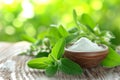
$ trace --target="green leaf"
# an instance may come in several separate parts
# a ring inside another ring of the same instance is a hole
[[[49,54],[49,52],[40,52],[34,57],[38,58],[43,57],[47,57]]]
[[[50,27],[49,31],[48,32],[47,36],[54,37],[54,39],[58,40],[62,37],[58,29],[56,28],[58,27]]]
[[[54,58],[59,59],[63,56],[64,52],[65,40],[63,37],[62,39],[61,39],[57,42],[53,48],[51,53],[50,53]]]
[[[37,39],[44,39],[44,38],[48,33],[47,29],[46,31],[44,31],[40,33],[37,35]]]
[[[111,67],[119,66],[120,64],[120,55],[115,51],[111,48],[109,46],[109,54],[107,56],[101,63],[102,66],[108,67],[112,68]]]
[[[75,40],[79,37],[78,34],[72,34],[70,35],[65,38],[66,42],[66,44],[68,44]]]
[[[102,32],[100,30],[98,25],[93,28],[95,29],[93,29],[95,34],[99,36],[99,34],[100,36]],[[104,36],[103,34],[102,36]]]
[[[92,18],[87,14],[83,14],[81,17],[81,21],[84,25],[89,26],[92,30],[96,25],[96,24]]]
[[[49,38],[44,38],[43,41],[44,45],[48,47],[50,47],[50,42]]]
[[[92,20],[92,18],[88,15],[87,14],[83,14],[80,20],[80,21],[78,20],[76,11],[75,10],[73,10],[73,17],[76,24],[77,25],[78,30],[83,30],[84,31],[83,29],[85,29],[86,27],[87,31],[89,31],[90,32],[91,31],[92,33],[94,33],[93,29],[95,27],[96,24],[95,24],[95,22]],[[90,22],[89,20],[91,20]],[[82,24],[81,24],[82,21]],[[83,24],[85,24],[83,25]],[[84,26],[85,25],[85,26]]]
[[[67,31],[70,33],[74,33],[78,31],[79,30],[75,27],[72,28]]]
[[[36,42],[36,39],[30,36],[24,34],[20,36],[23,37],[21,38],[25,40],[33,43]]]
[[[79,24],[76,11],[74,9],[73,11],[73,15],[74,21],[77,26],[77,29],[80,30]]]
[[[57,40],[55,37],[51,36],[47,36],[45,37],[49,38],[50,44],[52,46],[54,46],[56,44]]]
[[[45,73],[48,77],[54,76],[56,73],[58,69],[58,65],[51,65],[47,67]]]
[[[75,10],[73,10],[73,17],[76,24],[77,25],[78,25],[77,22],[77,14]]]
[[[55,44],[62,36],[59,31],[57,27],[50,27],[48,31],[48,35],[47,33],[46,37],[49,38],[51,45],[52,46],[56,45]]]
[[[62,36],[63,37],[67,37],[69,34],[66,30],[61,24],[58,28],[59,31]]]
[[[93,29],[90,27],[84,24],[79,23],[79,26],[82,28],[79,28],[85,32],[94,33]]]
[[[76,63],[66,58],[62,58],[61,60],[60,58],[59,70],[67,74],[73,75],[77,75],[82,73],[82,70],[80,66]]]
[[[29,67],[39,69],[45,69],[47,66],[48,68],[48,66],[51,62],[49,58],[45,57],[41,57],[43,58],[37,58],[30,60],[27,64]]]
[[[42,45],[42,40],[38,39],[34,44],[34,45],[38,46]]]

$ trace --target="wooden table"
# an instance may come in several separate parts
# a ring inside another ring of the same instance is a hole
[[[64,73],[58,72],[54,77],[48,78],[46,75],[45,77],[44,71],[36,70],[31,69],[27,67],[26,62],[32,58],[28,56],[18,56],[18,54],[22,52],[27,50],[28,49],[30,44],[28,42],[22,41],[23,42],[12,43],[0,42],[0,80],[120,80],[120,67],[117,67],[109,69],[98,66],[99,67],[94,68],[87,70],[89,69],[84,69],[84,73],[81,75],[76,76],[63,74]]]

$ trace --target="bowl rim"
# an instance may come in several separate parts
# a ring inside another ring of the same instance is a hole
[[[68,49],[65,47],[65,51],[76,53],[96,53],[103,52],[108,50],[108,46],[104,44],[102,44],[98,45],[103,47],[103,50],[93,51],[75,51]]]

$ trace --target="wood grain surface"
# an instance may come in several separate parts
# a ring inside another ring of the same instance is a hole
[[[48,78],[50,77],[45,76],[44,71],[40,70],[35,70],[28,68],[26,64],[29,59],[30,61],[31,57],[27,56],[19,56],[18,54],[27,50],[28,49],[30,44],[28,42],[24,42],[24,41],[22,42],[12,43],[0,42],[0,80],[120,80],[120,67],[111,68],[111,69],[100,67],[102,66],[95,67],[97,68],[88,69],[84,69],[84,73],[80,75],[75,76],[71,75],[67,75],[63,73],[59,72],[53,77]]]

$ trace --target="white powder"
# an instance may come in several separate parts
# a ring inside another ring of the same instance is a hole
[[[15,61],[11,60],[7,60],[5,63],[1,63],[0,66],[0,68],[4,70],[5,69],[10,70],[8,71],[14,72],[15,70]]]
[[[81,38],[71,46],[67,48],[72,51],[88,52],[91,52],[104,50],[104,48],[100,46],[99,47],[96,43],[90,42],[92,41],[84,37]]]
[[[4,80],[1,76],[0,79],[0,80]]]

